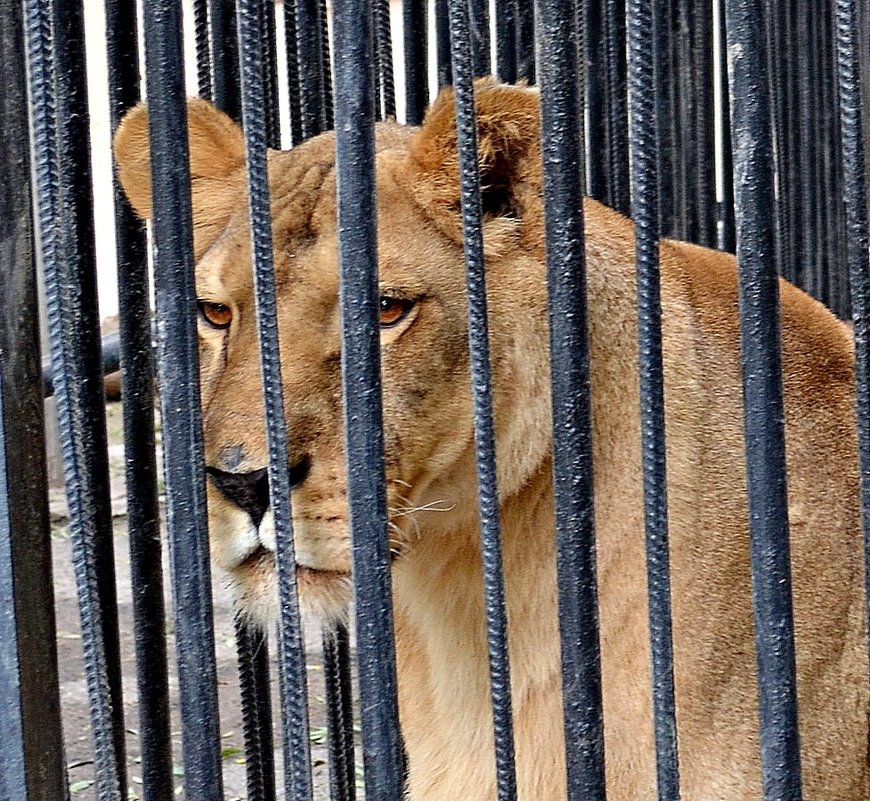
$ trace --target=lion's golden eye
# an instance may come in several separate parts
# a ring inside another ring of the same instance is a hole
[[[384,295],[379,300],[380,324],[381,328],[390,328],[396,325],[403,320],[416,303],[412,300]]]
[[[213,328],[218,329],[227,329],[230,325],[232,321],[232,311],[230,307],[224,304],[199,299],[197,303],[199,313],[204,322]]]

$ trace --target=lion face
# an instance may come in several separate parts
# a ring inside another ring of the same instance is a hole
[[[420,132],[385,123],[377,134],[378,247],[385,456],[391,553],[400,561],[413,551],[415,540],[475,515],[473,421],[468,365],[465,277],[458,200],[457,162],[451,98],[437,102]],[[189,117],[202,401],[212,556],[236,584],[242,607],[258,622],[273,618],[277,599],[274,575],[275,531],[269,502],[268,463],[257,339],[257,327],[241,133],[229,119],[203,101],[190,101]],[[341,383],[341,338],[333,136],[328,133],[290,151],[270,153],[269,166],[279,330],[298,583],[303,606],[328,622],[342,616],[352,589]],[[491,351],[496,380],[506,388],[497,396],[501,490],[509,492],[542,457],[547,437],[530,438],[529,429],[540,410],[517,412],[509,401],[518,380],[542,383],[539,395],[546,397],[546,371],[520,361],[524,317],[546,314],[545,308],[527,308],[522,282],[542,280],[539,258],[529,262],[524,240],[541,234],[522,230],[520,210],[537,196],[521,164],[537,138],[537,107],[523,90],[490,89],[521,101],[517,112],[535,116],[513,140],[501,130],[481,137],[486,249],[490,277]],[[121,183],[136,208],[145,218],[151,214],[146,115],[142,107],[129,114],[115,139]],[[490,137],[499,147],[486,150]]]

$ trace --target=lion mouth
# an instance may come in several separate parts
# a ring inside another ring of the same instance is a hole
[[[297,563],[296,568],[296,577],[298,586],[320,586],[334,582],[350,579],[350,573],[346,571],[329,569],[323,569]],[[256,547],[238,566],[237,569],[248,570],[276,570],[276,557],[272,550],[261,544]]]

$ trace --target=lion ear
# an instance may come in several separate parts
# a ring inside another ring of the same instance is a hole
[[[242,169],[245,163],[244,139],[240,127],[229,117],[206,101],[192,98],[187,105],[192,205],[196,255],[197,259],[226,223],[243,184]],[[147,105],[141,104],[129,111],[120,124],[114,138],[114,150],[120,184],[137,214],[144,219],[151,219],[153,213]]]
[[[481,199],[485,223],[484,233],[491,239],[500,232],[517,231],[523,218],[539,203],[541,183],[539,97],[535,89],[497,84],[493,79],[483,79],[475,83]],[[459,163],[454,94],[451,89],[442,92],[431,107],[422,126],[411,141],[411,157],[416,179],[415,193],[418,201],[445,230],[461,235],[460,209]]]

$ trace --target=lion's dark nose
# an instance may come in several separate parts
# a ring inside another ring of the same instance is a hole
[[[226,497],[249,515],[255,527],[258,527],[270,504],[268,472],[265,468],[245,473],[227,472],[207,465],[206,471],[215,487]],[[290,489],[295,488],[304,481],[310,470],[310,458],[305,454],[291,466],[289,473]]]
[[[208,466],[206,471],[215,487],[228,499],[239,507],[249,515],[255,527],[258,527],[269,505],[269,487],[268,472],[266,468],[244,473],[235,473],[227,472]]]

